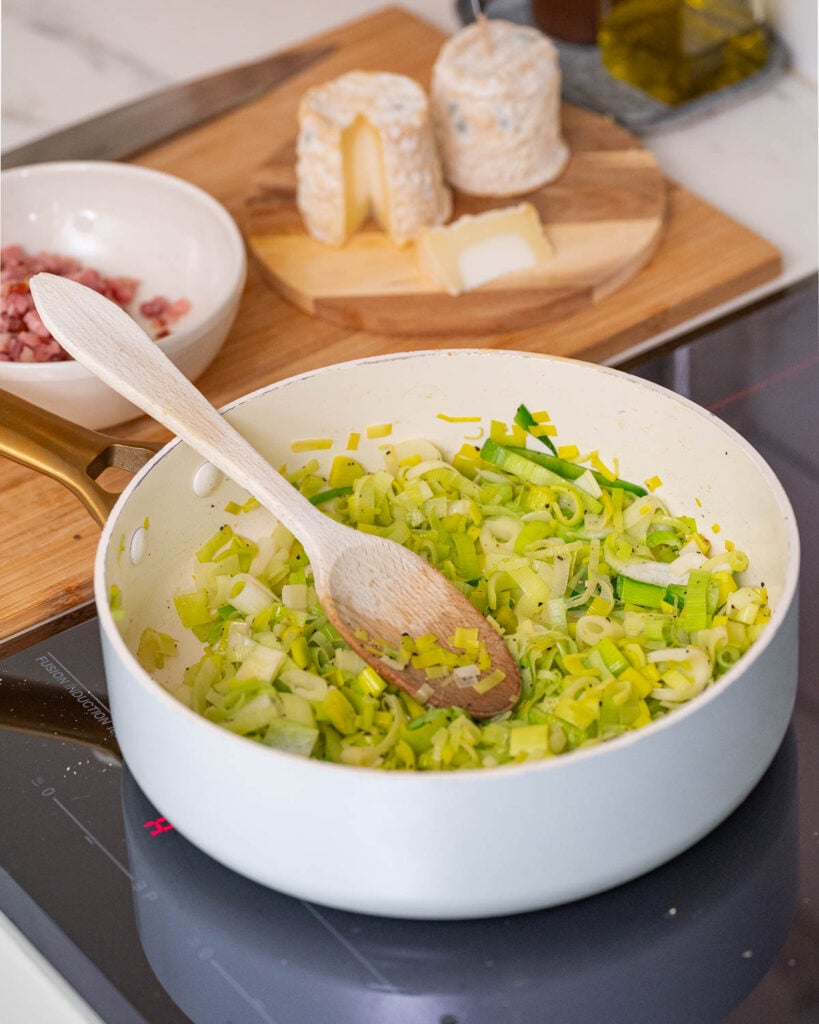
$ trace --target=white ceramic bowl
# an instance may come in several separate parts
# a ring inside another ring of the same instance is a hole
[[[230,215],[212,196],[182,179],[150,169],[115,162],[71,161],[33,165],[2,172],[2,245],[20,244],[30,255],[40,251],[70,256],[107,275],[133,277],[141,281],[130,313],[142,322],[137,310],[138,304],[157,295],[189,299],[192,309],[172,326],[170,335],[158,342],[185,375],[194,381],[212,361],[223,344],[235,318],[246,275],[246,258],[242,236]],[[102,429],[138,416],[141,412],[76,362],[28,363],[0,361],[0,387],[87,427]]]
[[[113,722],[127,764],[147,796],[188,839],[232,869],[275,889],[343,909],[407,917],[472,917],[536,909],[590,895],[646,872],[678,854],[719,824],[748,794],[771,762],[787,728],[796,692],[799,541],[793,512],[783,489],[766,463],[737,433],[695,404],[655,385],[605,367],[526,353],[459,350],[393,355],[329,367],[275,384],[230,405],[225,414],[274,465],[297,464],[289,445],[299,437],[333,438],[327,461],[344,450],[351,430],[363,433],[358,456],[373,468],[381,464],[380,443],[363,437],[368,424],[392,422],[394,439],[428,436],[450,457],[476,425],[443,421],[438,414],[510,421],[519,403],[548,410],[563,442],[598,450],[605,463],[618,456],[623,477],[639,481],[660,474],[661,495],[675,512],[693,514],[708,537],[714,523],[751,558],[744,583],[768,586],[774,614],[762,637],[739,662],[698,698],[659,721],[611,742],[540,762],[453,773],[387,772],[320,762],[266,748],[224,730],[182,705],[139,665],[133,653],[146,625],[184,637],[173,610],[172,594],[189,589],[195,548],[224,522],[226,502],[247,497],[227,479],[201,497],[192,484],[203,459],[181,442],[165,447],[125,490],[105,527],[98,550],[95,586]],[[164,670],[172,682],[195,657],[189,638]],[[240,519],[242,532],[270,528],[266,511],[257,508]],[[121,589],[124,618],[115,621],[107,601],[113,585]],[[138,541],[139,558],[122,557]]]

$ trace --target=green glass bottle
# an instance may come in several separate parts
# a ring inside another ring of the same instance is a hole
[[[768,34],[758,0],[604,0],[598,31],[598,43],[603,64],[610,73],[668,104],[675,105],[742,80],[762,68],[767,60]]]

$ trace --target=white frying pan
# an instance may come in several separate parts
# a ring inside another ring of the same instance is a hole
[[[225,414],[274,465],[296,465],[290,445],[295,438],[332,437],[328,460],[369,424],[391,422],[393,439],[427,437],[451,455],[475,425],[444,421],[437,414],[509,421],[520,403],[549,412],[563,442],[599,450],[604,461],[619,457],[621,476],[640,481],[658,474],[664,483],[660,494],[677,512],[696,515],[704,533],[714,524],[750,556],[749,583],[767,585],[775,612],[763,636],[735,666],[695,701],[651,726],[600,746],[535,763],[455,773],[397,773],[318,762],[254,744],[197,716],[162,688],[197,656],[194,642],[185,640],[160,677],[150,678],[133,654],[142,630],[149,625],[183,638],[171,601],[175,591],[189,589],[194,550],[224,522],[226,502],[247,497],[225,478],[209,490],[201,458],[178,441],[165,446],[136,476],[114,506],[100,538],[95,570],[95,591],[113,720],[124,758],[143,791],[183,835],[220,862],[269,887],[334,907],[382,915],[434,918],[476,917],[536,909],[584,897],[631,879],[677,855],[715,827],[744,799],[768,767],[784,735],[794,703],[797,675],[797,595],[800,547],[793,511],[779,482],[762,458],[735,432],[696,405],[654,385],[598,365],[509,351],[456,350],[391,355],[333,366],[278,383],[230,404]],[[271,523],[267,512],[257,510],[242,517],[243,532],[260,533]],[[379,440],[363,441],[358,456],[373,468],[380,463]],[[114,622],[107,599],[115,584],[123,594],[124,620]],[[5,413],[0,449],[24,461],[18,446],[3,439],[12,419]],[[39,451],[36,468],[51,471]]]

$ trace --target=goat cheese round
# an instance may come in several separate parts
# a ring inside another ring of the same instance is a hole
[[[509,196],[529,192],[554,180],[564,168],[570,154],[561,133],[560,96],[561,79],[558,52],[552,42],[538,30],[498,19],[487,19],[458,31],[444,44],[434,65],[431,93],[433,119],[446,178],[458,191],[481,196]]]
[[[445,222],[451,214],[451,194],[444,181],[431,121],[428,97],[419,84],[407,76],[383,72],[354,71],[307,91],[300,104],[297,146],[297,204],[309,234],[321,242],[342,246],[372,216],[399,246],[413,240],[424,227]]]

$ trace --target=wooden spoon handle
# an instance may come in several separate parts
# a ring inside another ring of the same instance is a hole
[[[31,292],[43,323],[70,354],[114,389],[178,435],[267,507],[303,544],[312,567],[316,593],[328,617],[351,646],[388,679],[418,698],[447,705],[454,702],[476,714],[491,715],[506,710],[519,693],[518,670],[502,638],[470,602],[424,559],[394,542],[345,527],[314,507],[231,426],[173,364],[130,316],[108,299],[78,283],[54,275],[38,274],[30,279]],[[494,667],[501,675],[485,693],[472,686],[459,687],[452,672],[433,684],[422,665],[391,665],[380,654],[400,650],[408,624],[417,636],[441,632],[446,641],[461,627],[476,628]]]
[[[162,350],[122,308],[100,294],[74,281],[42,272],[32,277],[29,284],[39,315],[53,336],[74,358],[119,393],[174,432],[268,508],[292,532],[303,539],[309,552],[320,544],[330,544],[342,528],[314,507],[247,442],[168,358]]]

